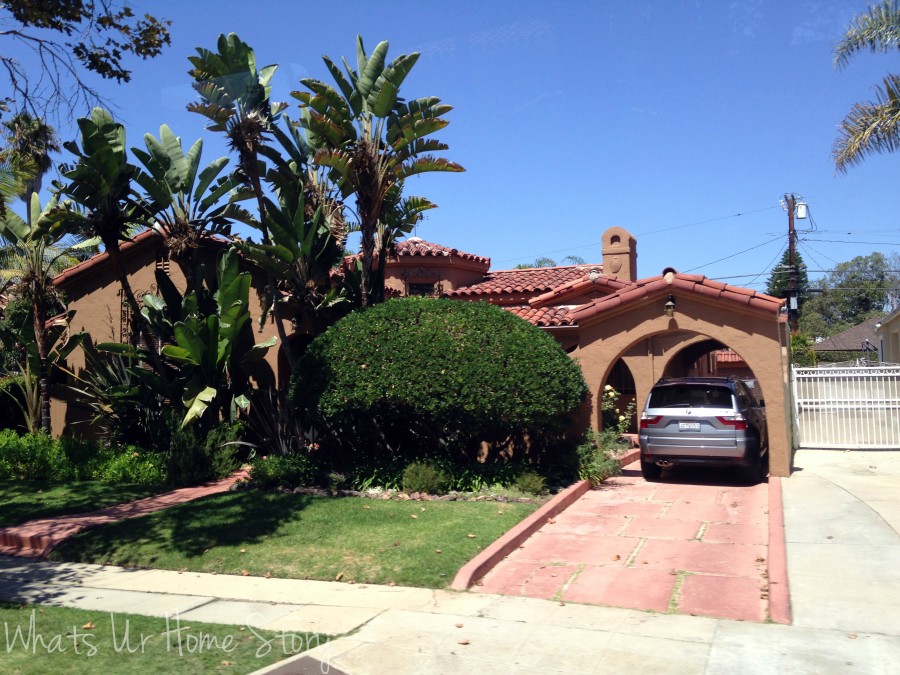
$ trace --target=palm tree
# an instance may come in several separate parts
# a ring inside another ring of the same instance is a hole
[[[2,336],[3,342],[14,342],[24,346],[22,364],[26,405],[26,417],[30,431],[41,429],[50,433],[50,416],[49,375],[52,364],[61,353],[52,348],[58,337],[47,325],[54,308],[63,309],[63,303],[52,283],[53,276],[73,263],[75,249],[91,246],[94,242],[86,241],[74,246],[68,245],[62,230],[51,231],[48,215],[57,209],[55,197],[42,209],[37,192],[32,192],[27,221],[8,209],[0,219],[0,236],[4,240],[0,252],[0,275],[3,281],[0,292],[27,302],[30,309],[31,326],[23,326]],[[32,384],[36,378],[38,385],[36,390]]]
[[[365,51],[362,38],[357,37],[357,70],[353,69],[345,59],[346,76],[326,55],[324,62],[340,90],[318,80],[307,78],[300,81],[309,91],[291,93],[301,102],[302,117],[299,124],[307,131],[309,145],[314,151],[313,164],[325,168],[340,188],[344,198],[355,197],[362,252],[362,306],[382,301],[384,296],[384,265],[389,246],[378,233],[392,229],[385,215],[400,203],[398,195],[389,196],[390,191],[412,175],[436,171],[464,172],[460,165],[432,154],[449,148],[446,144],[429,137],[450,123],[441,116],[453,109],[435,97],[420,98],[406,102],[398,95],[401,85],[419,57],[418,53],[402,54],[386,65],[388,42],[380,42],[368,56]]]
[[[60,151],[56,133],[53,127],[47,124],[40,117],[34,117],[26,112],[20,112],[4,123],[6,146],[2,153],[3,157],[13,165],[28,168],[30,175],[20,196],[23,202],[30,205],[32,193],[39,192],[42,185],[43,178],[52,166],[49,154]]]
[[[834,145],[833,154],[836,168],[842,172],[859,163],[870,154],[895,151],[900,145],[900,75],[890,74],[884,78],[883,87],[875,87],[875,100],[855,104],[840,125],[839,136]],[[874,52],[889,52],[900,47],[900,5],[894,0],[885,0],[881,3],[870,7],[866,12],[856,17],[835,49],[834,63],[837,68],[845,66],[852,55],[866,48]]]

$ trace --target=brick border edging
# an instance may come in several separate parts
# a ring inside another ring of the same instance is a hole
[[[791,624],[792,620],[787,571],[787,560],[783,508],[782,493],[782,481],[780,477],[770,476],[768,484],[769,505],[768,570],[769,600],[769,617],[773,622],[781,624]]]
[[[450,586],[451,590],[467,590],[477,580],[483,577],[500,562],[545,524],[547,520],[557,515],[567,508],[592,487],[590,480],[582,480],[560,492],[543,506],[505,533],[467,563],[457,572]],[[639,450],[633,450],[618,460],[623,467],[639,459]]]

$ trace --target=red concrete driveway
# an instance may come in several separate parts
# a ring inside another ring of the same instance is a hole
[[[674,612],[763,622],[768,616],[768,484],[747,485],[731,480],[726,472],[680,470],[656,484],[643,481],[636,463],[626,467],[622,476],[606,481],[600,488],[588,492],[565,511],[551,520],[483,578],[479,591],[666,612]]]

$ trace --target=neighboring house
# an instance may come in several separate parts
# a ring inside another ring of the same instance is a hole
[[[897,309],[881,319],[880,321],[875,324],[875,337],[873,341],[876,345],[879,355],[879,360],[884,363],[895,364],[900,364],[900,309]]]
[[[874,317],[831,337],[812,345],[812,349],[822,361],[848,361],[856,359],[875,359],[891,361],[890,359],[879,359],[879,339],[876,335],[876,328],[888,319],[884,317]]]
[[[680,274],[670,267],[656,276],[638,279],[636,239],[623,228],[614,227],[603,232],[602,263],[557,267],[490,271],[490,259],[412,237],[396,244],[395,251],[386,261],[385,280],[387,296],[425,295],[467,301],[486,301],[504,308],[554,336],[566,352],[580,363],[591,393],[591,426],[600,426],[600,411],[595,404],[606,384],[612,384],[627,400],[636,400],[639,410],[653,384],[661,377],[731,371],[754,376],[767,403],[772,474],[788,476],[791,461],[785,392],[787,353],[784,344],[783,300],[695,275]],[[102,254],[61,275],[56,284],[65,290],[76,313],[72,328],[123,340],[126,319],[115,280]],[[144,233],[124,247],[136,289],[152,290],[154,267],[160,264],[164,243],[159,235]],[[64,402],[54,401],[54,431],[61,432],[67,419]],[[271,350],[268,360],[272,382],[284,381],[276,350]],[[276,332],[271,321],[258,339],[265,339]]]

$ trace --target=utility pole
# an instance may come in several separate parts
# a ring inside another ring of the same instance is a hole
[[[787,302],[788,316],[789,325],[792,332],[798,331],[798,299],[796,255],[795,238],[795,228],[794,223],[796,204],[796,198],[794,194],[784,195],[784,199],[788,214],[789,256],[789,286]]]

